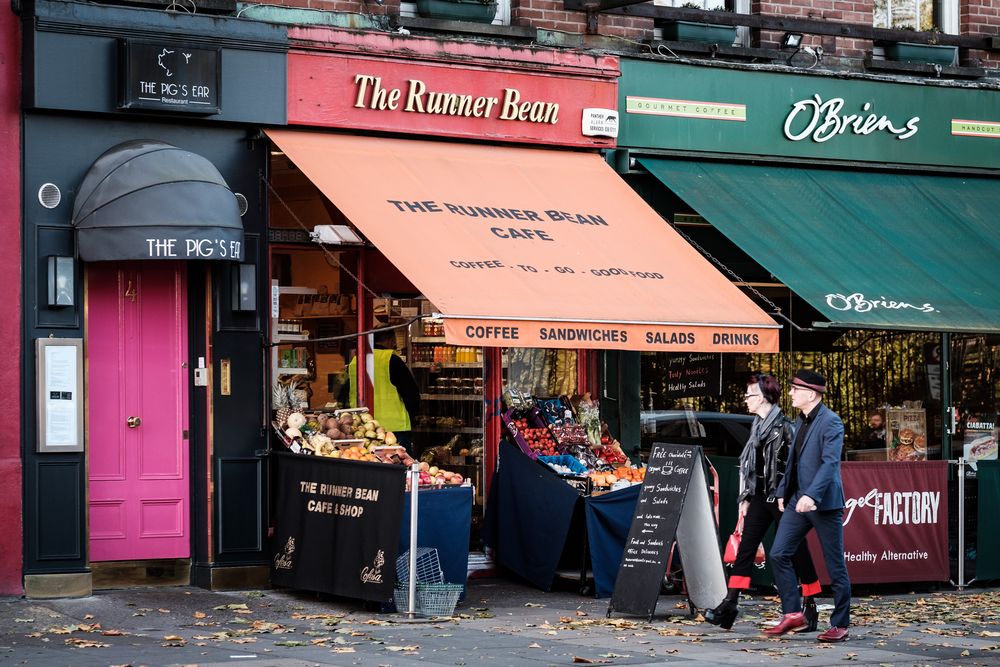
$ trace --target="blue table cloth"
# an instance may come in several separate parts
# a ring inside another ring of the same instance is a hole
[[[543,590],[551,589],[569,531],[574,510],[581,497],[579,492],[569,486],[551,469],[529,458],[511,444],[503,441],[500,446],[499,466],[492,485],[487,509],[488,523],[485,538],[494,551],[495,562]]]
[[[470,532],[473,501],[473,491],[472,487],[456,486],[434,489],[420,489],[418,493],[418,522],[417,539],[418,547],[434,548],[438,550],[438,555],[445,582],[466,585],[467,579]],[[406,493],[400,534],[399,555],[409,550],[410,542],[410,493]]]
[[[638,499],[642,484],[636,484],[629,487],[597,496],[591,496],[584,498],[588,546],[591,561],[596,597],[608,597],[612,593],[624,550],[627,537]]]

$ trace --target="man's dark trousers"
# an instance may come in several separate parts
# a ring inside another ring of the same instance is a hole
[[[792,557],[801,542],[805,540],[809,531],[814,527],[822,547],[824,560],[831,582],[835,608],[831,616],[831,626],[845,628],[850,624],[851,587],[844,557],[842,521],[843,509],[799,513],[794,508],[801,494],[797,492],[786,505],[770,554],[772,573],[782,601],[782,612],[786,614],[801,611],[801,600],[798,589],[798,581],[792,562]]]

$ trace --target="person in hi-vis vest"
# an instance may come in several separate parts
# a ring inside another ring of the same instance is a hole
[[[409,454],[413,456],[411,421],[417,414],[419,403],[419,390],[412,374],[406,364],[396,352],[396,339],[394,330],[376,331],[373,337],[372,363],[370,367],[372,372],[374,412],[373,417],[387,430],[395,434],[398,444],[404,446]],[[347,366],[347,402],[350,407],[357,407],[357,354]]]

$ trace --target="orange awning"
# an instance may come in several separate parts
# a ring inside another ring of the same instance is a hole
[[[268,130],[268,135],[295,165],[413,282],[444,316],[447,342],[459,345],[705,352],[776,352],[779,326],[689,245],[596,154],[551,150],[339,135],[290,130]]]

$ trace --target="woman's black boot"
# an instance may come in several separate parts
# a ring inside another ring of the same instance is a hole
[[[738,603],[727,598],[715,608],[705,612],[704,616],[707,621],[713,625],[717,625],[727,630],[731,629],[738,614]]]
[[[818,612],[814,598],[810,596],[804,599],[803,611],[807,625],[804,631],[807,632],[816,632],[818,625]]]

